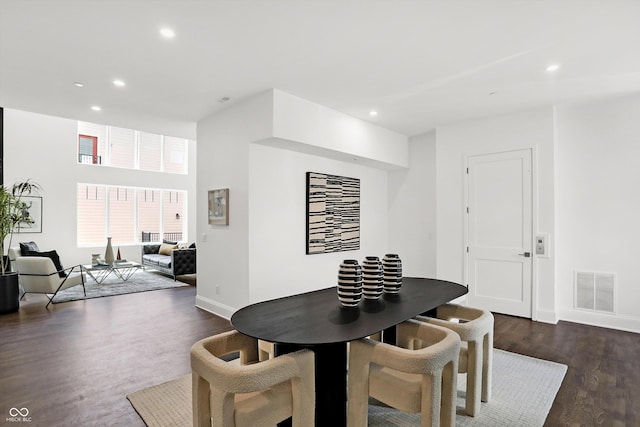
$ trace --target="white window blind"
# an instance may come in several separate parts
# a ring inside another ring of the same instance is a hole
[[[135,193],[133,189],[124,187],[109,187],[108,207],[108,231],[113,243],[129,243],[135,241],[135,235],[134,208],[135,204],[134,195]]]
[[[139,143],[139,165],[140,169],[150,171],[161,171],[162,149],[162,136],[143,132],[140,132]]]
[[[164,172],[185,174],[187,170],[186,164],[187,160],[186,152],[187,146],[187,140],[179,138],[165,136],[164,141]]]
[[[157,190],[138,189],[137,192],[137,199],[138,213],[137,222],[138,238],[141,238],[143,232],[154,234],[149,241],[161,241],[160,231],[161,229],[161,218],[160,214],[162,205],[161,204],[161,192]]]
[[[106,190],[104,186],[99,186],[83,184],[78,184],[77,189],[77,219],[77,239],[78,245],[85,246],[104,244],[106,235],[105,225],[106,223]]]
[[[111,127],[109,135],[109,165],[112,166],[133,169],[136,149],[135,140],[135,131],[121,128]]]
[[[182,233],[182,228],[184,213],[184,192],[180,191],[163,191],[163,217],[164,233]]]

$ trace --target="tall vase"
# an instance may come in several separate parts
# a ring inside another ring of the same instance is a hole
[[[340,266],[338,277],[338,285],[337,290],[338,294],[338,298],[343,307],[356,307],[362,298],[362,270],[357,260],[345,260]]]
[[[380,298],[383,292],[383,270],[381,260],[376,256],[366,256],[365,260],[362,262],[363,294],[364,298],[370,300],[375,300]]]
[[[107,237],[107,244],[105,252],[105,262],[110,265],[113,264],[114,260],[114,254],[112,246],[111,237]]]
[[[382,261],[383,267],[383,292],[389,294],[397,294],[399,291],[402,284],[402,262],[397,254],[386,254]]]

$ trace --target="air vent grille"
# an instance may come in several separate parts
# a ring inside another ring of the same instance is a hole
[[[586,310],[615,313],[615,281],[616,277],[614,273],[589,272],[577,271],[575,274],[575,294],[574,307]]]

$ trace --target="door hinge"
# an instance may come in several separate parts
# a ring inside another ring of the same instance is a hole
[[[469,253],[469,246],[466,247],[466,252]]]
[[[469,174],[469,168],[466,168],[466,173]]]
[[[466,213],[469,214],[470,210],[469,211],[469,207],[466,207]]]

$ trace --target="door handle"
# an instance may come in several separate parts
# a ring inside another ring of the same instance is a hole
[[[529,252],[526,252],[518,254],[519,256],[523,256],[529,258],[527,257],[531,257],[531,253]]]

